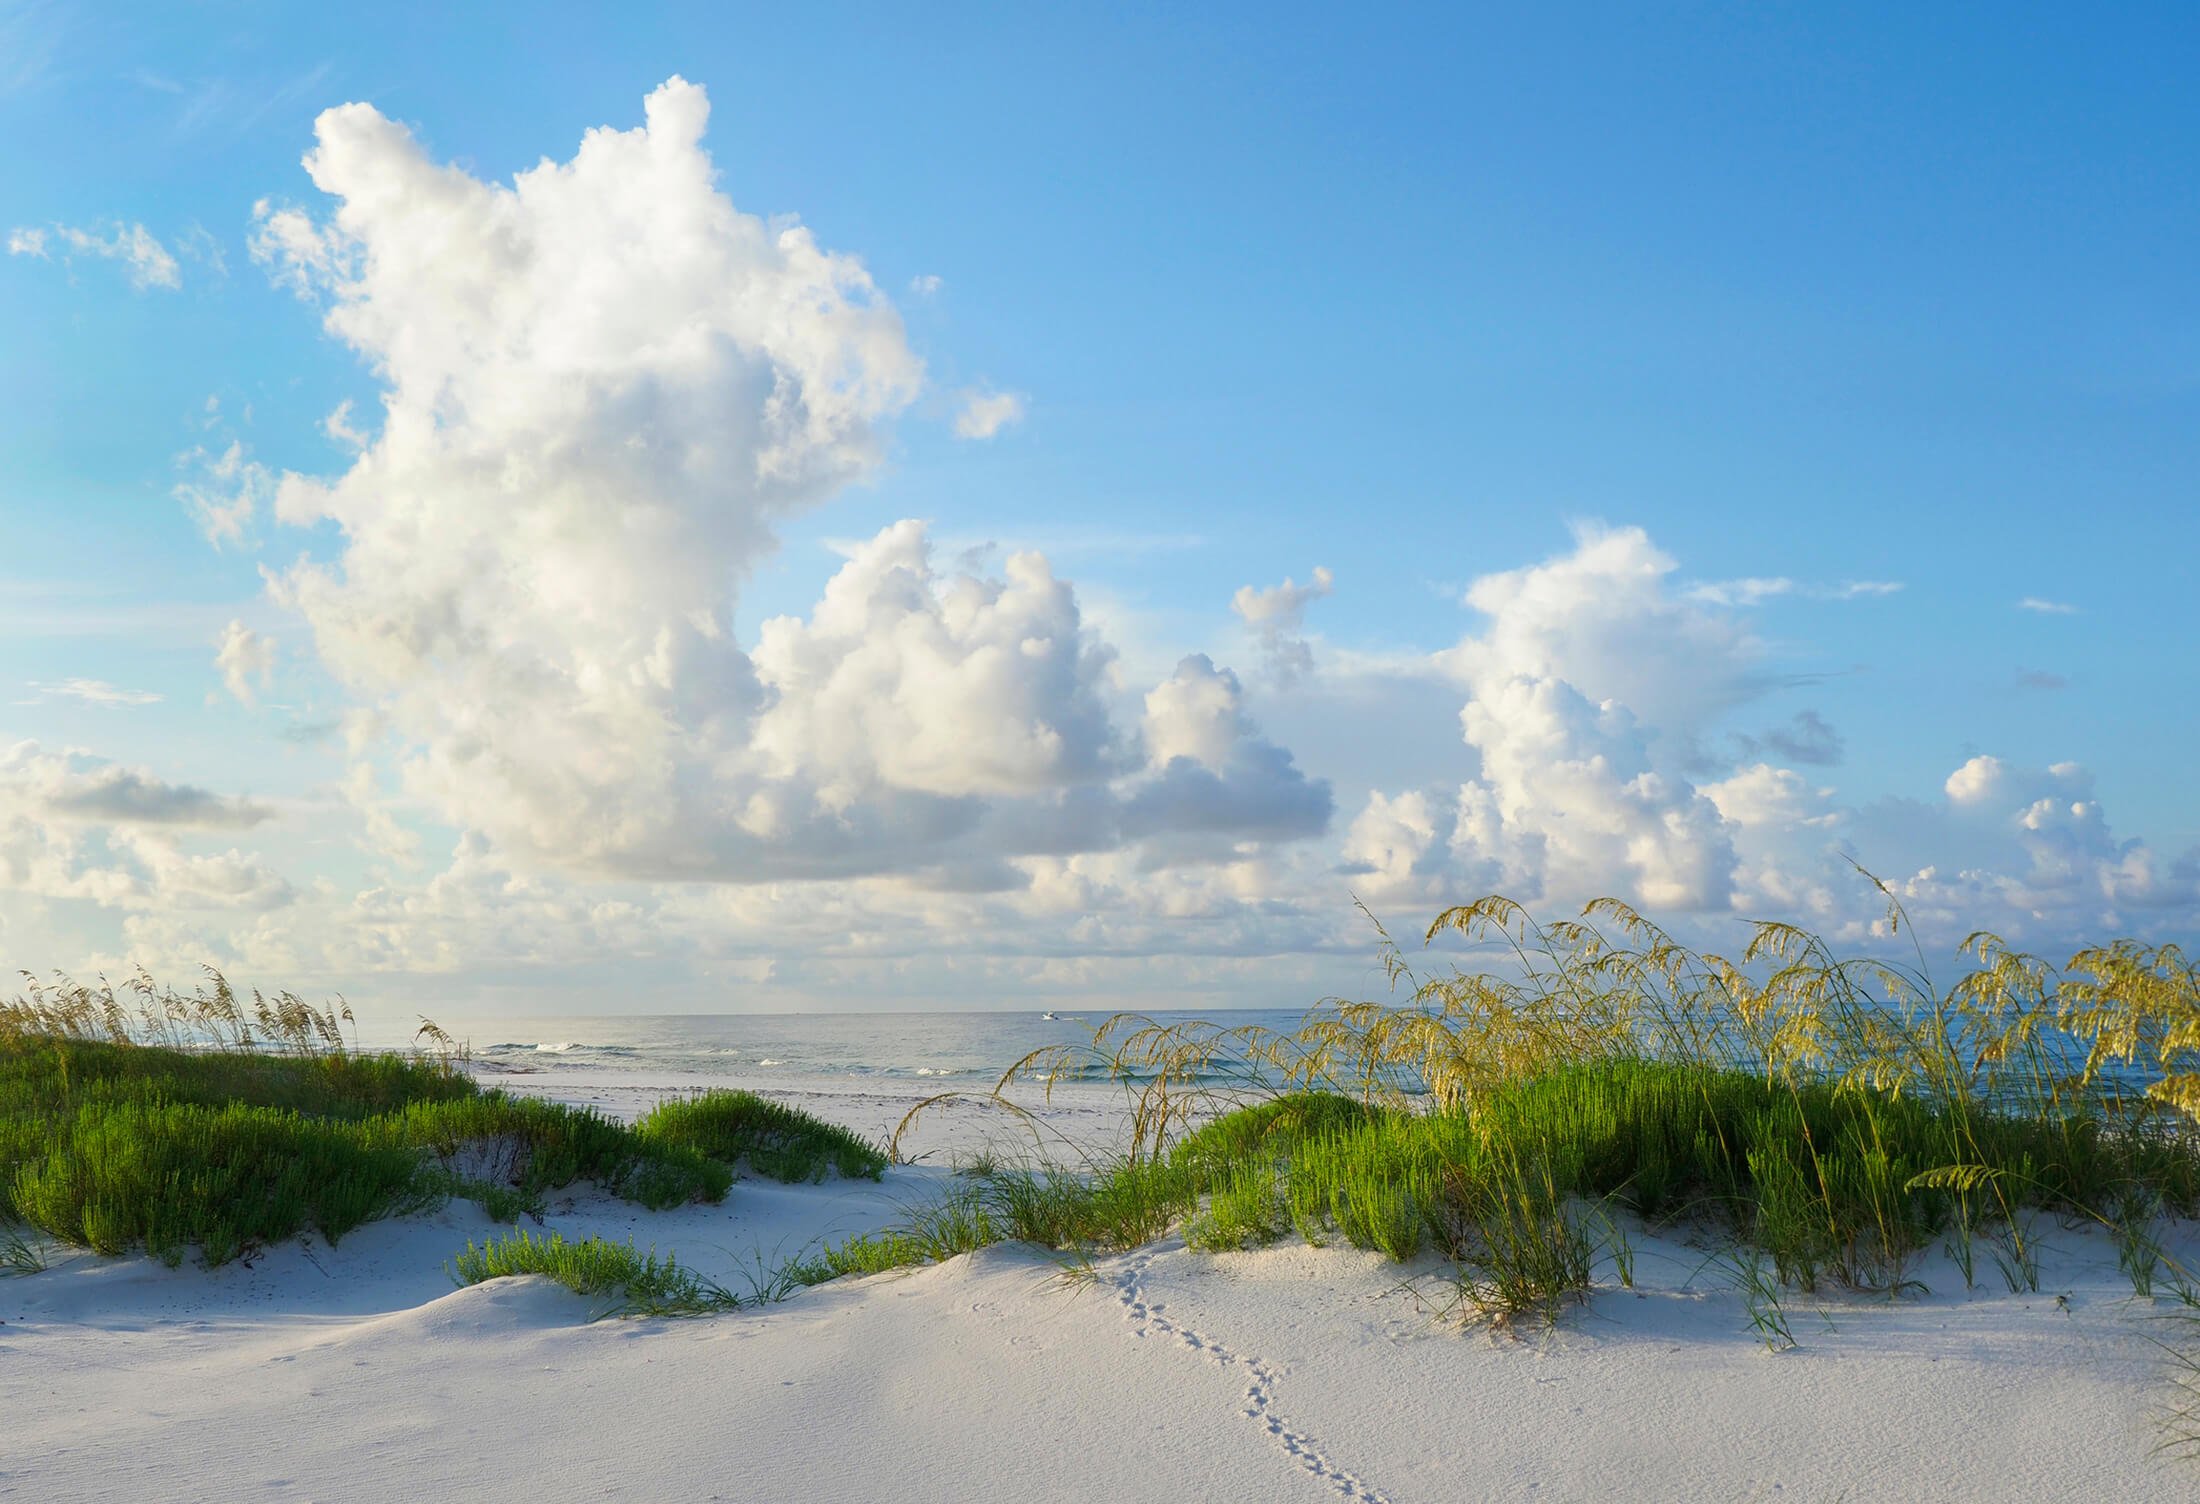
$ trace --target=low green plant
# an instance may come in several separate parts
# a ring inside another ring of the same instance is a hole
[[[1188,1245],[1212,1251],[1258,1247],[1274,1242],[1289,1223],[1276,1176],[1267,1164],[1235,1165],[1213,1190],[1206,1206],[1188,1222],[1185,1234]]]
[[[1743,1298],[1750,1325],[1770,1352],[1779,1352],[1798,1346],[1780,1299],[1780,1283],[1762,1251],[1754,1247],[1741,1245],[1728,1250],[1722,1259]]]
[[[730,1290],[678,1264],[674,1257],[639,1252],[631,1243],[619,1244],[595,1237],[570,1242],[555,1232],[543,1236],[517,1227],[510,1235],[477,1245],[472,1242],[450,1262],[453,1278],[463,1287],[502,1277],[533,1275],[547,1276],[582,1296],[608,1296],[611,1303],[600,1313],[642,1316],[697,1316],[736,1309],[741,1303]]]
[[[41,1272],[48,1266],[43,1250],[21,1223],[0,1219],[0,1276],[22,1276]]]
[[[187,996],[144,988],[136,1014],[110,992],[54,987],[0,1006],[0,1225],[22,1225],[58,1242],[113,1255],[139,1246],[174,1264],[193,1251],[209,1266],[308,1230],[335,1241],[364,1222],[460,1196],[478,1201],[496,1221],[543,1215],[545,1193],[584,1180],[654,1209],[725,1197],[740,1163],[788,1179],[882,1174],[885,1157],[876,1146],[800,1112],[741,1093],[713,1093],[668,1104],[633,1128],[588,1109],[482,1088],[461,1069],[447,1037],[426,1024],[436,1054],[363,1054],[350,1049],[338,1027],[348,1015],[317,1013],[285,994],[247,1006],[218,979],[213,990]]]
[[[937,1262],[1003,1241],[1009,1236],[1002,1223],[997,1221],[980,1190],[965,1188],[930,1203],[912,1207],[900,1225],[824,1245],[817,1255],[789,1265],[790,1276],[808,1285],[848,1275],[869,1275]]]
[[[881,1179],[888,1163],[886,1151],[844,1128],[745,1091],[715,1090],[692,1096],[667,1099],[641,1118],[633,1131],[645,1141],[689,1147],[726,1164],[745,1163],[758,1172],[787,1183],[822,1180],[829,1170],[845,1178]]]

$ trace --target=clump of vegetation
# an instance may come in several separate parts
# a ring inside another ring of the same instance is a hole
[[[784,1183],[821,1181],[829,1169],[846,1178],[881,1179],[889,1161],[884,1149],[843,1128],[745,1091],[715,1090],[692,1096],[665,1100],[638,1121],[634,1131],[651,1142],[689,1147],[726,1164],[742,1164]]]
[[[20,1223],[0,1220],[0,1276],[24,1275],[40,1272],[47,1266],[42,1251]]]
[[[587,1109],[480,1088],[442,1031],[423,1025],[427,1047],[408,1054],[362,1052],[343,1032],[352,1017],[340,1002],[320,1009],[289,994],[240,996],[214,972],[191,994],[159,990],[142,974],[121,992],[62,982],[0,1004],[0,1228],[27,1227],[59,1242],[113,1255],[139,1246],[174,1264],[192,1250],[209,1266],[311,1229],[333,1242],[365,1222],[467,1196],[500,1219],[541,1212],[543,1193],[585,1180],[654,1209],[725,1197],[740,1157],[771,1173],[808,1169],[818,1156],[863,1170],[862,1144],[796,1111],[706,1094],[638,1131]],[[27,1237],[10,1232],[0,1262],[15,1268],[33,1256]]]
[[[596,1237],[570,1242],[554,1232],[544,1237],[516,1227],[511,1235],[478,1245],[471,1242],[452,1262],[453,1276],[462,1287],[506,1276],[543,1275],[584,1296],[609,1296],[612,1302],[601,1314],[652,1316],[702,1315],[735,1309],[742,1303],[733,1292],[681,1265],[671,1255],[660,1257]]]
[[[1981,1250],[2014,1290],[2038,1285],[2029,1221],[2037,1211],[2095,1221],[2113,1232],[2136,1292],[2200,1296],[2154,1233],[2160,1219],[2200,1211],[2200,975],[2176,948],[2125,941],[2081,951],[2059,969],[1981,933],[1962,947],[1975,965],[1949,989],[1935,989],[1926,966],[1836,957],[1823,940],[1789,924],[1760,923],[1738,960],[1691,951],[1622,903],[1600,899],[1578,920],[1542,925],[1511,901],[1491,897],[1440,915],[1426,939],[1455,934],[1503,959],[1498,968],[1421,977],[1384,935],[1391,1000],[1323,1003],[1291,1030],[1115,1017],[1084,1047],[1049,1047],[1016,1064],[995,1089],[1104,1074],[1129,1082],[1134,1110],[1128,1156],[1095,1172],[999,1171],[951,1197],[953,1216],[938,1214],[828,1253],[818,1268],[856,1270],[939,1257],[973,1243],[1012,1237],[1079,1251],[1126,1247],[1179,1224],[1195,1247],[1247,1248],[1291,1232],[1411,1259],[1431,1251],[1452,1261],[1468,1306],[1501,1318],[1553,1314],[1607,1263],[1627,1282],[1633,1258],[1614,1212],[1717,1225],[1746,1255],[1770,1329],[1785,1330],[1762,1302],[1778,1287],[1903,1291],[1917,1255],[1939,1241],[1974,1280]],[[1889,933],[1908,926],[1889,894]]]

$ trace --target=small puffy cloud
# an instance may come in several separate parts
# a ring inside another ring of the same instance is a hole
[[[1281,684],[1292,684],[1312,669],[1312,649],[1302,633],[1307,606],[1331,593],[1335,577],[1327,567],[1317,566],[1303,587],[1287,576],[1281,584],[1261,590],[1249,585],[1240,587],[1232,599],[1232,610],[1255,636],[1270,674]]]
[[[270,638],[233,619],[225,628],[219,640],[214,662],[230,694],[246,706],[255,704],[257,690],[266,688],[272,677],[275,660],[275,644]]]
[[[969,440],[989,440],[1009,426],[1021,421],[1025,414],[1025,399],[1019,393],[968,389],[960,394],[960,407],[954,420],[953,431],[958,438]]]
[[[233,441],[218,452],[197,446],[178,457],[177,466],[185,477],[172,488],[172,494],[192,516],[209,542],[217,545],[243,541],[248,525],[277,498],[281,482],[269,468],[250,458],[241,442]]]
[[[155,692],[125,689],[100,680],[85,678],[71,678],[55,682],[32,681],[30,688],[41,698],[68,698],[90,704],[113,707],[138,706],[159,703],[163,697]]]
[[[1764,692],[1771,682],[1759,669],[1763,648],[1742,624],[1722,612],[1706,610],[1669,587],[1677,565],[1639,528],[1610,529],[1587,524],[1574,530],[1574,549],[1541,564],[1484,576],[1470,584],[1464,601],[1488,619],[1488,626],[1438,657],[1463,684],[1493,688],[1517,677],[1563,681],[1592,705],[1618,700],[1643,724],[1670,736],[1700,733],[1717,715]]]
[[[2039,769],[2011,764],[1993,755],[1976,755],[1954,770],[1944,782],[1943,790],[1951,806],[1960,811],[2008,811],[2043,800],[2082,801],[2092,798],[2094,783],[2092,774],[2082,764],[2066,760]]]
[[[345,399],[323,419],[321,426],[324,433],[331,439],[347,448],[357,451],[368,447],[370,437],[353,423],[353,404],[350,399]]]
[[[2076,605],[2039,597],[2028,596],[2019,600],[2017,604],[2018,609],[2038,614],[2057,615],[2070,615],[2077,614],[2079,609]]]
[[[1130,793],[1125,813],[1129,834],[1146,842],[1148,863],[1217,859],[1247,840],[1287,841],[1320,833],[1328,824],[1333,802],[1327,781],[1308,779],[1295,765],[1289,753],[1263,740],[1243,707],[1242,688],[1235,674],[1197,653],[1181,660],[1171,677],[1145,696],[1142,733],[1152,773]]]
[[[1241,688],[1234,674],[1217,668],[1205,654],[1183,658],[1172,677],[1145,696],[1144,739],[1151,763],[1162,768],[1181,758],[1213,768],[1222,766],[1247,729],[1241,706]]]
[[[48,228],[19,227],[9,232],[8,252],[42,259],[86,257],[120,262],[132,286],[141,291],[156,288],[174,290],[181,287],[180,267],[174,255],[141,224],[113,224],[100,231],[56,224]]]
[[[911,293],[918,297],[929,298],[937,295],[944,287],[943,278],[936,274],[921,274],[911,278],[909,286]]]
[[[1793,770],[1760,763],[1739,770],[1728,778],[1702,785],[1701,793],[1715,805],[1726,822],[1746,830],[1767,829],[1784,832],[1798,827],[1831,825],[1841,817],[1831,804],[1832,789],[1812,786]]]
[[[1997,797],[2006,780],[2006,770],[2001,760],[1989,755],[1979,755],[1971,758],[1949,775],[1944,784],[1944,791],[1949,800],[1957,806],[1969,806],[1985,804]]]

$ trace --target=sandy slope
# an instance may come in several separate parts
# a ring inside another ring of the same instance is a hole
[[[1944,1264],[1919,1271],[1934,1293],[1902,1302],[1788,1303],[1800,1350],[1770,1356],[1750,1333],[1739,1299],[1701,1251],[1659,1238],[1638,1241],[1638,1292],[1607,1289],[1553,1333],[1516,1338],[1461,1330],[1430,1308],[1445,1292],[1367,1254],[1297,1247],[1215,1258],[1168,1243],[1105,1262],[1081,1282],[1032,1250],[1000,1249],[919,1273],[825,1286],[771,1308],[701,1321],[591,1321],[587,1303],[539,1280],[453,1291],[442,1262],[489,1225],[468,1205],[210,1272],[86,1258],[0,1285],[0,1498],[25,1500],[595,1498],[651,1500],[1076,1499],[2188,1499],[2200,1497],[2200,1466],[2156,1458],[2168,1368],[2146,1334],[2175,1335],[2165,1316],[2132,1303],[2105,1240],[2050,1228],[2045,1292],[2013,1298],[1998,1284],[1968,1294]],[[744,1181],[726,1206],[655,1215],[590,1194],[554,1207],[552,1226],[651,1242],[724,1279],[825,1234],[881,1223],[946,1172],[920,1168],[872,1185],[784,1188]]]

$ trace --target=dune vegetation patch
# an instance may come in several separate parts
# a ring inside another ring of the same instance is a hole
[[[1379,1251],[1401,1262],[1436,1253],[1453,1267],[1464,1310],[1497,1319],[1548,1318],[1589,1290],[1600,1268],[1632,1283],[1628,1221],[1706,1229],[1731,1250],[1770,1340],[1784,1341],[1779,1292],[1827,1287],[1903,1293],[1922,1254],[1944,1249],[1968,1281],[2037,1289],[2036,1217],[2061,1217],[2106,1229],[2137,1294],[2200,1304],[2200,1279],[2164,1250],[2165,1220],[2200,1214],[2200,975],[2176,948],[2124,940],[2080,951],[2058,968],[1981,933],[1965,943],[1963,975],[1936,988],[1925,959],[1839,958],[1822,939],[1790,924],[1760,923],[1737,959],[1692,951],[1616,900],[1592,903],[1578,920],[1542,924],[1510,900],[1489,898],[1441,914],[1425,937],[1460,936],[1489,964],[1422,977],[1384,934],[1391,998],[1325,1002],[1288,1030],[1116,1016],[1085,1046],[1048,1047],[1011,1067],[994,1094],[1100,1073],[1124,1081],[1132,1103],[1131,1148],[1117,1160],[1080,1170],[989,1166],[901,1225],[829,1248],[804,1267],[813,1279],[935,1259],[990,1242],[1017,1238],[1080,1256],[1135,1246],[1173,1228],[1208,1250],[1257,1246],[1287,1235]],[[1907,918],[1889,896],[1889,933],[1907,933]]]
[[[598,1237],[569,1241],[556,1231],[542,1236],[520,1227],[507,1236],[470,1244],[452,1260],[452,1275],[464,1287],[499,1278],[529,1275],[544,1276],[583,1296],[608,1299],[603,1315],[668,1316],[704,1315],[736,1309],[743,1303],[732,1291],[679,1264],[674,1256],[661,1257]]]
[[[310,1229],[333,1242],[365,1222],[468,1197],[500,1220],[541,1211],[543,1194],[584,1180],[653,1209],[725,1198],[742,1157],[773,1174],[823,1161],[863,1166],[859,1141],[803,1114],[727,1092],[688,1099],[643,1130],[592,1110],[480,1088],[442,1031],[424,1025],[425,1047],[408,1054],[363,1052],[343,1034],[351,1015],[338,1004],[319,1009],[291,995],[242,997],[215,973],[192,994],[160,989],[142,977],[122,992],[61,983],[0,1004],[0,1266],[24,1270],[39,1257],[33,1235],[110,1255],[141,1247],[173,1264],[193,1251],[209,1267]]]
[[[841,1127],[746,1091],[714,1090],[690,1096],[665,1099],[635,1124],[636,1134],[653,1143],[691,1148],[726,1164],[741,1164],[784,1183],[821,1182],[830,1170],[845,1178],[881,1179],[890,1161],[884,1149]]]

